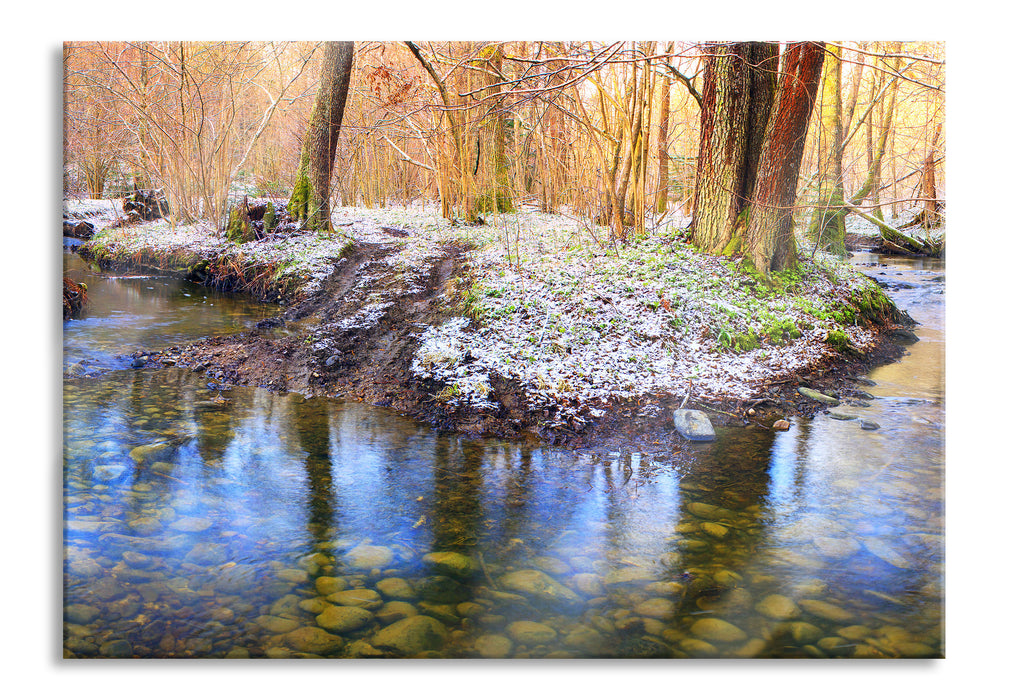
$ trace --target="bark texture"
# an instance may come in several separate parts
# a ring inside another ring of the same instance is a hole
[[[771,42],[744,42],[725,44],[708,44],[705,48],[704,84],[702,93],[700,141],[694,203],[693,236],[700,249],[714,253],[733,253],[741,247],[740,230],[755,185],[760,152],[776,89],[778,44]]]
[[[780,82],[761,151],[746,238],[749,256],[760,274],[784,269],[794,264],[796,259],[796,248],[792,230],[796,188],[808,127],[816,96],[824,54],[823,45],[815,42],[795,42],[788,45],[783,55]]]
[[[348,94],[353,60],[354,42],[325,42],[322,72],[319,89],[303,144],[298,174],[289,206],[289,211],[293,219],[305,222],[305,228],[312,230],[332,230],[329,201],[331,189],[332,168]]]

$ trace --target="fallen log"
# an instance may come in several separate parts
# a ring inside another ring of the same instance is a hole
[[[944,251],[944,241],[921,241],[906,234],[888,225],[884,222],[868,213],[863,211],[853,204],[846,201],[843,204],[846,211],[857,215],[875,225],[878,229],[886,247],[893,252],[914,255],[924,255],[932,257],[941,257]]]

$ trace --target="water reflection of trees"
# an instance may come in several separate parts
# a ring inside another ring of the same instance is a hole
[[[336,510],[336,494],[333,488],[332,477],[333,461],[331,451],[330,428],[330,413],[328,403],[316,400],[292,400],[292,422],[300,447],[304,454],[304,467],[307,480],[307,519],[306,528],[318,546],[327,539],[334,521],[334,514]]]
[[[484,496],[483,475],[485,451],[481,441],[439,435],[434,440],[432,469],[434,474],[434,498],[431,506],[430,517],[435,549],[464,551],[474,546],[480,536],[483,513],[482,501]]]

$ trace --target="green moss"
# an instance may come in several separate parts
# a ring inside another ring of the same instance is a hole
[[[251,240],[254,236],[254,230],[247,214],[239,208],[235,208],[230,212],[228,225],[226,233],[228,239],[236,243],[243,243]]]
[[[312,187],[307,174],[307,169],[300,173],[293,189],[292,193],[288,206],[288,211],[291,217],[295,221],[303,221],[307,220]]]
[[[825,340],[827,344],[839,350],[844,351],[848,350],[850,347],[850,341],[847,335],[844,331],[837,329],[828,332]]]
[[[737,353],[746,352],[755,349],[761,345],[761,340],[759,335],[751,331],[743,333],[733,334],[730,329],[723,327],[718,332],[717,340],[723,350],[727,350]]]
[[[741,352],[746,352],[760,346],[761,343],[760,338],[756,333],[748,332],[737,336],[733,345],[733,350],[738,353]]]
[[[859,291],[861,292],[851,299],[861,318],[876,323],[884,323],[893,319],[898,315],[899,311],[894,303],[877,284],[872,284]]]
[[[722,249],[721,255],[727,257],[733,256],[741,250],[743,241],[742,236],[733,236],[723,250]],[[752,267],[752,262],[750,264]]]
[[[266,211],[263,218],[264,230],[267,232],[272,232],[275,230],[277,223],[277,217],[276,210],[272,202],[267,204]]]
[[[765,335],[772,344],[777,345],[785,345],[791,340],[801,336],[801,332],[792,319],[787,318],[781,320],[772,322],[763,329]]]

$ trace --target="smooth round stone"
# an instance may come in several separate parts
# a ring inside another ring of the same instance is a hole
[[[290,583],[296,584],[301,584],[306,583],[309,579],[309,573],[301,569],[291,568],[284,568],[276,571],[275,574],[280,580]]]
[[[688,440],[701,441],[711,441],[715,439],[715,433],[710,421],[704,412],[692,409],[676,409],[674,413],[674,426],[679,434]]]
[[[164,443],[155,443],[153,444],[139,446],[131,450],[129,455],[137,464],[141,465],[149,461],[155,461],[156,459],[165,457],[172,449],[171,445]]]
[[[427,601],[420,601],[416,606],[420,614],[432,617],[442,622],[447,625],[457,625],[461,621],[459,616],[457,615],[455,606],[447,603],[435,603]]]
[[[285,644],[295,651],[323,656],[333,654],[343,649],[344,641],[340,636],[331,634],[318,627],[301,627],[285,634],[283,638]]]
[[[606,642],[604,637],[598,630],[586,625],[578,625],[565,636],[563,641],[565,646],[591,655],[596,655],[603,651]]]
[[[369,545],[359,545],[346,553],[343,558],[343,563],[352,569],[367,571],[385,568],[394,560],[394,553],[389,547]]]
[[[871,635],[872,631],[867,627],[863,625],[852,625],[835,630],[837,634],[847,640],[853,641],[865,639]]]
[[[374,621],[375,615],[369,611],[359,607],[343,606],[328,606],[323,612],[316,617],[316,622],[319,627],[338,634],[352,631],[370,624]]]
[[[880,429],[880,425],[874,421],[863,419],[860,423],[861,429],[869,431]]]
[[[107,641],[99,647],[99,654],[104,657],[113,658],[123,658],[132,656],[133,653],[131,644],[127,640],[121,639]]]
[[[419,598],[431,603],[441,603],[452,604],[464,601],[470,597],[467,588],[451,577],[443,575],[434,575],[423,578],[416,582],[415,589]]]
[[[135,533],[142,536],[148,536],[160,531],[162,527],[162,523],[159,518],[147,516],[142,516],[129,521],[127,526]]]
[[[430,651],[438,651],[443,647],[448,636],[447,630],[443,624],[437,620],[428,616],[416,615],[395,622],[379,631],[372,639],[372,645],[378,648],[389,650],[402,656],[414,656]]]
[[[676,596],[683,592],[684,587],[682,583],[669,581],[655,581],[645,586],[643,591],[657,596],[666,597]]]
[[[184,532],[197,533],[205,531],[211,527],[212,521],[206,518],[195,516],[189,516],[177,520],[171,524],[171,528]]]
[[[712,521],[717,520],[731,519],[735,517],[736,513],[730,510],[717,506],[701,502],[691,502],[685,507],[688,512],[704,520]]]
[[[68,572],[74,575],[85,578],[95,578],[104,575],[104,568],[94,559],[86,557],[71,559],[67,564]]]
[[[674,616],[678,608],[677,604],[668,599],[655,597],[648,599],[634,606],[634,613],[640,616],[659,619],[668,619]]]
[[[543,602],[566,605],[580,605],[583,601],[577,593],[556,581],[548,575],[540,571],[531,569],[510,572],[501,577],[498,582],[503,587],[509,590],[536,598]]]
[[[605,591],[603,585],[603,578],[597,574],[591,573],[579,573],[572,577],[571,582],[576,590],[592,597],[602,596]]]
[[[793,601],[785,596],[778,594],[772,594],[767,596],[757,603],[755,608],[758,612],[766,617],[777,620],[786,620],[795,618],[799,616],[801,611]]]
[[[317,592],[324,597],[347,589],[348,586],[347,579],[340,577],[321,576],[316,579],[315,584]]]
[[[105,577],[90,584],[90,591],[91,595],[103,601],[109,601],[123,596],[126,592],[123,586],[115,579],[111,577]]]
[[[125,551],[122,555],[123,561],[132,568],[143,569],[150,567],[154,561],[150,556],[141,553],[130,551]]]
[[[376,658],[384,656],[383,652],[377,649],[363,639],[358,639],[347,645],[344,654],[350,658]]]
[[[506,636],[494,634],[481,635],[474,643],[474,648],[481,657],[486,658],[506,658],[511,653],[513,646],[512,641]]]
[[[475,617],[486,611],[486,608],[482,605],[469,601],[465,601],[456,605],[456,609],[459,616],[464,617]]]
[[[833,604],[822,601],[809,599],[799,600],[799,604],[804,611],[815,616],[831,622],[842,623],[850,622],[854,618],[853,614],[841,607]]]
[[[417,594],[409,582],[402,578],[397,578],[393,577],[380,580],[374,585],[386,599],[400,600],[413,600],[417,598]]]
[[[651,571],[643,567],[634,566],[630,566],[607,573],[603,578],[603,583],[607,588],[617,586],[638,584],[646,582],[652,582],[656,577]]]
[[[682,650],[692,657],[705,658],[717,657],[719,654],[717,647],[703,640],[692,638],[687,638],[680,641],[679,644]]]
[[[766,640],[757,638],[752,638],[734,651],[733,655],[739,658],[755,658],[761,656],[767,648],[768,644]]]
[[[835,636],[823,637],[817,641],[817,646],[830,654],[837,655],[842,654],[846,648],[850,648],[850,642],[841,637]]]
[[[296,618],[300,617],[299,611],[301,610],[300,605],[302,598],[293,594],[288,594],[274,601],[270,606],[268,611],[270,615],[292,618]]]
[[[351,606],[363,608],[367,610],[374,610],[380,608],[383,603],[382,597],[375,591],[368,589],[350,589],[352,590],[339,591],[326,597],[328,601],[336,605],[345,606]]]
[[[234,647],[228,651],[224,658],[233,659],[246,659],[250,658],[250,653],[248,649],[244,647]]]
[[[805,645],[814,643],[824,636],[823,630],[809,623],[800,621],[791,623],[790,632],[795,643],[799,645]]]
[[[518,643],[529,646],[533,646],[550,643],[557,637],[557,632],[552,628],[544,624],[532,621],[517,621],[512,623],[506,628],[509,636]]]
[[[297,629],[300,625],[298,621],[271,615],[262,615],[255,618],[254,622],[273,634],[283,634]]]
[[[224,546],[214,543],[202,542],[196,544],[189,552],[186,556],[185,560],[200,565],[219,565],[227,562],[227,554]]]
[[[217,608],[212,612],[211,617],[213,620],[224,623],[231,623],[236,617],[235,613],[232,609],[225,607]]]
[[[299,609],[314,615],[318,615],[330,605],[323,597],[316,597],[318,598],[313,598],[301,600],[298,605]]]
[[[547,556],[537,556],[532,558],[531,563],[537,568],[553,576],[562,576],[571,572],[571,567],[565,562],[559,558]]]
[[[410,603],[398,600],[394,600],[388,602],[375,612],[376,619],[383,625],[388,625],[399,620],[419,614],[417,608]]]
[[[126,470],[125,465],[113,464],[108,465],[101,465],[94,467],[93,473],[96,480],[108,482],[114,481],[121,477]]]
[[[816,548],[823,556],[834,559],[846,558],[857,552],[860,548],[858,542],[852,538],[815,537],[813,541]]]
[[[745,640],[749,637],[742,629],[726,621],[715,618],[702,618],[693,624],[690,629],[691,634],[706,641],[724,643],[737,643]]]
[[[703,522],[701,525],[701,530],[710,536],[720,539],[724,538],[729,533],[729,529],[725,526],[718,523],[708,522]]]
[[[100,614],[100,610],[94,606],[83,604],[72,604],[65,607],[64,612],[64,620],[75,624],[86,625],[95,620]]]
[[[470,577],[477,568],[475,561],[469,556],[456,552],[446,551],[444,552],[432,552],[427,554],[422,558],[423,562],[431,566],[437,573],[463,579]]]
[[[743,577],[732,571],[726,569],[722,569],[715,573],[712,578],[716,584],[726,587],[732,587],[737,585],[743,581]]]
[[[71,637],[64,640],[64,649],[76,653],[74,654],[90,656],[98,654],[100,650],[98,645],[83,639]]]

